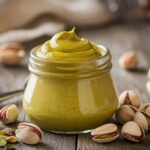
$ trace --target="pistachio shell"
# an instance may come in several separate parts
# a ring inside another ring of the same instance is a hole
[[[13,123],[17,120],[19,112],[17,106],[14,104],[10,104],[12,105],[8,105],[4,107],[0,110],[0,119],[4,124],[8,124]]]
[[[123,137],[131,141],[135,142],[139,142],[144,139],[145,135],[144,129],[137,124],[137,123],[133,121],[128,121],[130,122],[125,123],[122,128],[121,135],[122,133]]]
[[[141,101],[138,95],[134,92],[130,90],[126,90],[128,91],[124,91],[123,94],[122,92],[119,98],[119,102],[120,106],[125,105],[131,105],[137,107],[139,107],[141,103]]]
[[[139,108],[140,111],[145,113],[150,116],[150,103],[144,103],[146,104],[142,104]]]
[[[15,133],[16,133],[16,137],[19,139],[17,140],[26,144],[35,144],[39,143],[42,137],[42,133],[41,129],[37,126],[33,124],[29,123],[22,123],[18,125],[18,128]]]
[[[92,140],[98,143],[104,143],[111,142],[115,140],[119,137],[119,133],[116,125],[111,123],[110,124],[106,124],[99,127],[93,130],[92,130],[91,134],[92,136]]]
[[[150,116],[147,115],[143,112],[137,112],[134,117],[134,121],[141,127],[146,131],[144,132],[148,132],[148,131],[150,127]]]
[[[138,110],[136,107],[128,105],[122,105],[121,107],[117,109],[116,113],[115,117],[116,115],[116,119],[118,123],[123,124],[129,121],[132,121],[135,114]]]
[[[134,51],[130,51],[125,53],[119,58],[119,64],[121,68],[126,69],[133,69],[137,66],[138,62],[138,58],[136,53]]]

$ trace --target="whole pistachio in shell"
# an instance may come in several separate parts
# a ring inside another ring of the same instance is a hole
[[[120,106],[125,105],[131,105],[137,107],[139,107],[141,103],[141,101],[139,97],[134,91],[130,90],[127,90],[122,93],[121,94],[119,97],[119,102]]]
[[[0,110],[0,119],[4,124],[8,124],[16,122],[16,121],[18,117],[19,112],[17,106],[14,104],[10,104],[12,105],[7,105]]]
[[[130,121],[126,123],[125,123],[122,128],[121,133],[123,137],[131,141],[135,142],[139,142],[145,138],[145,133],[143,128],[138,125],[135,121]]]
[[[133,69],[137,67],[138,63],[138,59],[137,55],[134,51],[130,51],[125,53],[119,58],[119,64],[121,68],[126,69]]]
[[[150,116],[143,112],[137,112],[135,115],[133,120],[141,127],[146,131],[144,132],[148,132],[148,131],[150,128]]]
[[[29,145],[37,144],[41,141],[42,137],[42,132],[40,128],[36,125],[31,123],[21,123],[18,125],[18,129],[15,131],[17,139],[19,139],[17,140],[26,144],[31,144]]]
[[[145,113],[150,116],[150,103],[144,103],[146,104],[142,104],[139,108],[140,111]]]
[[[138,110],[136,107],[129,105],[123,105],[117,109],[115,116],[118,123],[123,124],[129,121],[132,121],[135,114]]]
[[[117,126],[115,124],[109,123],[111,124],[106,124],[99,127],[93,130],[92,130],[91,134],[92,136],[92,140],[98,143],[106,143],[111,142],[115,140],[119,137],[119,134]]]
[[[21,64],[20,63],[22,59],[25,55],[25,51],[23,46],[21,44],[14,42],[8,42],[10,43],[5,43],[1,45],[0,46],[0,63],[7,65],[12,65],[10,66],[15,65]]]

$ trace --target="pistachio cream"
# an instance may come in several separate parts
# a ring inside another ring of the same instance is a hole
[[[75,28],[74,28],[70,31],[64,31],[56,34],[51,38],[52,39],[47,41],[38,49],[37,54],[37,56],[41,58],[56,61],[85,61],[97,58],[101,56],[102,55],[101,52],[100,48],[95,44],[91,42],[84,38],[80,38],[75,32]]]

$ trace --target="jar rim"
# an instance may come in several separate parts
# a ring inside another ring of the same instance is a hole
[[[30,54],[30,58],[31,57],[37,60],[47,63],[63,64],[73,64],[88,63],[98,61],[101,59],[106,58],[104,57],[110,56],[110,60],[111,58],[110,50],[104,46],[102,45],[97,45],[99,49],[100,47],[104,52],[105,53],[101,56],[93,59],[81,61],[77,62],[78,61],[62,61],[50,60],[41,58],[36,55],[36,50],[42,45],[40,45],[35,47],[31,50]]]
[[[99,75],[110,70],[112,65],[111,62],[111,55],[109,49],[108,49],[101,45],[98,45],[99,48],[103,49],[103,55],[95,59],[90,60],[86,61],[73,62],[63,61],[53,61],[45,59],[40,58],[36,56],[36,52],[39,46],[36,47],[31,50],[30,57],[29,61],[30,61],[29,65],[29,69],[32,73],[49,77],[61,77],[66,78],[71,77],[87,77],[92,76],[96,74]]]

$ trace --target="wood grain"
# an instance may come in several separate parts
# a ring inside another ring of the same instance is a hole
[[[119,23],[114,25],[101,28],[90,29],[82,30],[80,31],[80,35],[89,39],[94,42],[99,43],[109,48],[111,51],[113,58],[112,60],[113,64],[112,74],[116,88],[119,93],[127,89],[131,89],[136,91],[140,95],[143,102],[147,102],[150,101],[150,96],[147,92],[145,86],[146,81],[148,80],[147,75],[147,70],[150,66],[150,49],[149,45],[150,41],[150,25],[142,23],[138,24],[133,24],[125,23],[127,24]],[[145,150],[150,149],[150,135],[147,135],[146,140],[138,144],[128,142],[121,137],[115,142],[107,144],[98,144],[93,142],[89,134],[76,136],[74,135],[63,135],[55,134],[43,131],[44,136],[43,141],[41,144],[35,146],[31,146],[20,143],[15,145],[17,150],[65,150],[102,150],[132,150],[136,149],[137,150]],[[20,67],[16,67],[12,68],[0,65],[0,92],[4,92],[18,89],[22,88],[24,83],[24,79],[28,76],[29,72],[27,68],[29,53]],[[139,67],[136,71],[132,72],[128,72],[120,68],[118,64],[118,59],[122,53],[129,50],[133,50],[137,51],[139,58],[140,62]],[[0,104],[1,107],[6,104],[15,103],[19,106],[20,112],[18,123],[25,121],[29,121],[27,117],[26,118],[22,109],[22,98],[21,96]],[[41,43],[50,37],[43,37],[41,38],[24,44],[28,50],[37,45]],[[17,124],[11,126],[15,128]]]

